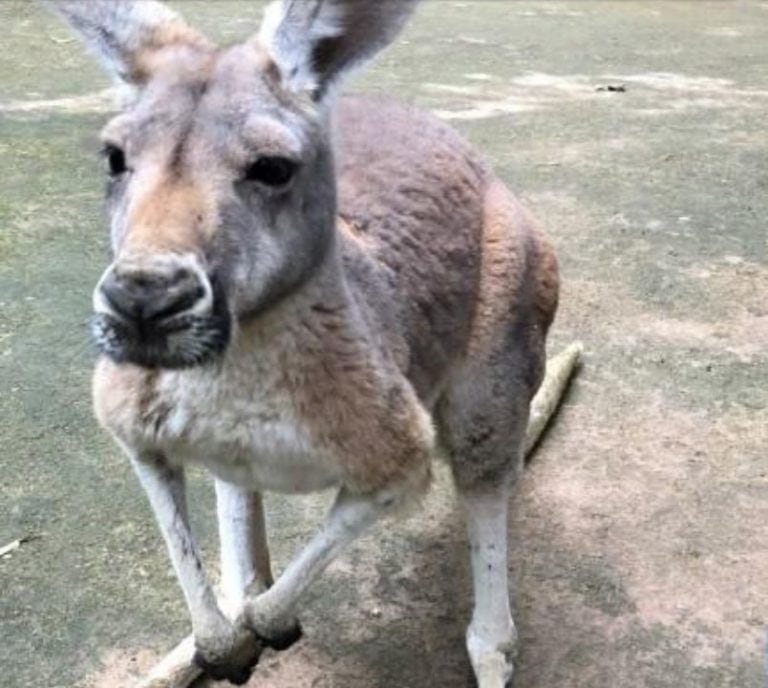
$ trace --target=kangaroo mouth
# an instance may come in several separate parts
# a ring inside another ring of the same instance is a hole
[[[159,325],[145,326],[126,321],[108,314],[96,313],[91,320],[91,335],[99,352],[117,363],[129,363],[148,368],[179,369],[201,366],[221,356],[226,349],[230,338],[231,323],[228,314],[204,317],[198,316],[182,316],[177,320]]]
[[[231,339],[232,321],[222,290],[214,283],[212,304],[207,313],[183,312],[174,317],[144,320],[126,317],[114,311],[97,311],[93,316],[90,323],[91,336],[98,351],[116,363],[128,363],[151,369],[183,369],[201,366],[220,358],[226,350]]]

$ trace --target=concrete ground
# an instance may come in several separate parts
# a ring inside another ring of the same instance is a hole
[[[528,688],[757,688],[763,684],[763,640],[768,609],[768,463],[768,248],[765,218],[768,214],[768,2],[449,2],[428,2],[403,37],[355,87],[389,92],[438,112],[487,153],[501,175],[540,216],[559,250],[563,280],[562,305],[552,334],[553,350],[578,337],[587,345],[586,363],[556,422],[524,476],[510,519],[513,604],[522,639],[516,686]],[[22,537],[37,536],[0,561],[0,683],[6,688],[121,687],[187,632],[185,611],[151,514],[126,462],[90,418],[89,373],[93,357],[85,332],[91,290],[106,260],[96,133],[107,116],[106,80],[59,23],[25,0],[5,0],[0,9],[0,277],[0,546]],[[266,656],[250,685],[274,688],[457,688],[472,685],[461,639],[470,608],[466,543],[449,484],[442,473],[426,505],[398,527],[379,528],[333,566],[306,604],[304,641],[282,655]],[[307,538],[329,501],[326,496],[268,500],[277,566]],[[174,3],[215,38],[231,41],[256,29],[260,2],[187,0]],[[191,481],[196,522],[213,562],[212,494],[203,474]]]

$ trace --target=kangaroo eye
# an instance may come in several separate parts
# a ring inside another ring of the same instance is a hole
[[[271,187],[281,187],[287,185],[293,177],[298,167],[297,163],[289,159],[275,156],[266,156],[258,159],[245,169],[245,179],[249,181],[256,181]]]
[[[103,148],[103,154],[107,161],[108,170],[109,176],[116,177],[122,175],[128,170],[124,151],[116,146],[108,145]]]

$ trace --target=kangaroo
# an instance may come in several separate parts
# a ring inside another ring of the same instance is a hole
[[[501,688],[511,679],[517,635],[510,611],[507,571],[507,503],[519,469],[530,401],[541,382],[545,364],[545,338],[557,306],[558,276],[554,252],[537,225],[483,160],[455,131],[426,113],[379,98],[339,96],[338,87],[345,75],[394,40],[417,0],[284,0],[268,6],[258,35],[233,47],[217,49],[169,8],[154,0],[48,0],[120,83],[131,87],[122,111],[102,130],[112,259],[94,290],[92,334],[100,354],[92,383],[96,417],[127,454],[152,506],[189,609],[197,665],[212,678],[244,684],[265,647],[285,649],[302,635],[296,614],[303,593],[338,554],[367,528],[425,494],[435,455],[448,460],[467,517],[475,605],[465,638],[480,688]],[[271,573],[261,493],[304,493],[332,487],[339,492],[321,529],[276,580]],[[189,465],[204,465],[215,477],[222,577],[218,595],[207,578],[188,518],[184,474]]]

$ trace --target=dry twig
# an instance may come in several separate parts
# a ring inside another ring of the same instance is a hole
[[[39,538],[39,535],[29,535],[15,540],[8,544],[0,548],[0,559],[9,555],[14,551],[20,548],[21,545],[31,541]]]

